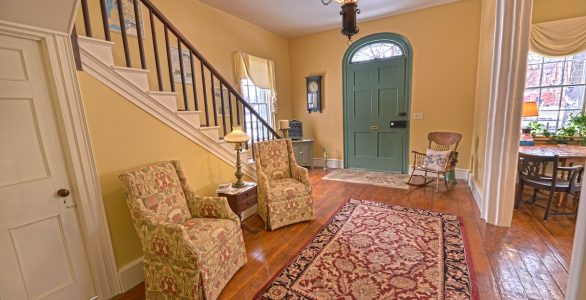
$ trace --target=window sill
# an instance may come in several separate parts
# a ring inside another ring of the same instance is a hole
[[[556,138],[541,136],[534,136],[533,139],[536,144],[561,144],[561,143],[557,141],[563,141],[564,144],[577,144],[581,142],[581,141],[585,139],[581,137],[574,137],[566,139]]]

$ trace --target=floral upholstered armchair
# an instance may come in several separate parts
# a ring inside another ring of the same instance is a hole
[[[147,299],[216,299],[224,287],[235,273],[247,262],[247,258],[239,220],[229,207],[225,197],[198,197],[188,186],[182,169],[178,161],[166,161],[140,168],[120,175],[135,228],[142,243],[144,255],[145,288]]]
[[[307,170],[297,165],[294,155],[290,138],[254,143],[254,149],[258,188],[258,213],[265,223],[265,227],[270,230],[295,223],[314,219],[313,204],[311,193],[312,189]]]

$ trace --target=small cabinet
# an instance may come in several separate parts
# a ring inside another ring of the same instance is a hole
[[[303,139],[301,140],[292,140],[293,151],[298,165],[313,168],[313,139]]]

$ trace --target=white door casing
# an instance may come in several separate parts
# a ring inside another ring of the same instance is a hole
[[[76,209],[73,193],[66,197],[58,197],[57,189],[71,189],[52,99],[39,42],[20,38],[0,35],[0,96],[0,170],[0,258],[0,297],[4,299],[89,299],[95,295],[92,279]]]
[[[41,44],[44,61],[46,65],[47,81],[50,86],[54,101],[54,108],[62,139],[62,145],[68,165],[72,190],[75,194],[77,203],[77,211],[89,259],[95,289],[99,299],[108,299],[120,293],[120,279],[118,274],[105,214],[103,201],[82,104],[80,90],[76,72],[71,41],[68,34],[0,20],[0,35],[7,35],[36,41]]]

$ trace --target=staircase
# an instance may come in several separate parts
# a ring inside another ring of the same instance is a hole
[[[74,30],[72,35],[74,50],[82,69],[145,111],[233,166],[236,160],[234,146],[224,141],[222,137],[230,132],[234,126],[241,126],[251,138],[250,143],[244,146],[241,157],[244,162],[243,171],[246,175],[255,178],[252,150],[253,142],[280,138],[276,131],[261,116],[149,0],[111,0],[122,9],[109,8],[104,0],[92,0],[99,3],[100,12],[91,13],[91,9],[98,6],[90,0],[81,0],[83,27]],[[104,39],[94,38],[92,23],[90,16],[100,15]],[[124,53],[125,66],[115,66],[114,53]],[[111,33],[108,19],[114,17],[118,22],[119,33]],[[118,43],[112,42],[112,37],[122,41]]]

